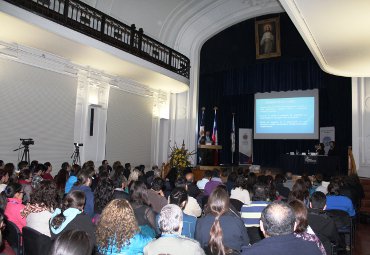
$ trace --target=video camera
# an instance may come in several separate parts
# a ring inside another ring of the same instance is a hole
[[[22,141],[22,145],[26,146],[30,145],[34,145],[34,140],[31,138],[24,139],[20,138],[20,141]]]
[[[75,147],[78,147],[83,146],[83,143],[74,143]]]

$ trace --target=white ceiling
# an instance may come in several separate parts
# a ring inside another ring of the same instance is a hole
[[[341,76],[356,77],[370,77],[370,49],[369,45],[370,41],[370,0],[358,0],[354,1],[342,0],[280,0],[281,3],[300,33],[321,67],[325,71],[329,73]]]

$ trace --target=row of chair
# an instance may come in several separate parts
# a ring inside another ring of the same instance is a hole
[[[22,234],[18,227],[12,222],[6,220],[6,225],[4,233],[4,238],[8,243],[14,251],[16,255],[48,255],[52,244],[51,238],[29,227],[23,227]]]

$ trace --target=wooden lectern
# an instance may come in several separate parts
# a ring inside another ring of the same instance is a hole
[[[219,145],[198,145],[198,149],[203,150],[204,154],[203,152],[204,155],[208,154],[206,152],[212,151],[212,162],[210,162],[214,164],[200,164],[200,168],[203,170],[213,169],[215,165],[216,167],[218,164],[218,150],[221,150],[223,146]]]

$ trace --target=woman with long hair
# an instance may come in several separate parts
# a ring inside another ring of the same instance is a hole
[[[24,194],[23,187],[21,184],[15,183],[10,183],[5,189],[3,192],[7,199],[7,203],[4,215],[8,218],[6,219],[12,222],[19,228],[20,232],[22,232],[22,228],[27,225],[26,224],[26,219],[22,217],[20,213],[24,208],[25,207],[22,203],[23,196]]]
[[[308,208],[309,202],[309,192],[306,185],[305,181],[302,179],[298,179],[293,186],[288,198],[288,201],[291,201],[296,199],[302,201]]]
[[[200,245],[205,249],[208,254],[215,254],[220,255],[231,254],[234,252],[240,252],[242,246],[249,245],[249,238],[245,227],[241,218],[229,210],[229,197],[227,191],[222,187],[217,187],[210,195],[205,210],[206,215],[198,220],[195,233],[195,239],[199,241]]]
[[[85,194],[81,191],[75,191],[69,192],[63,200],[61,208],[57,208],[51,216],[49,224],[51,236],[52,239],[56,239],[60,235],[65,232],[69,230],[81,230],[87,232],[92,240],[91,245],[94,246],[95,242],[95,228],[92,222],[90,217],[86,215],[83,211],[84,206],[85,202]]]
[[[320,240],[315,234],[311,228],[308,224],[308,220],[307,216],[308,212],[306,207],[302,201],[298,200],[293,200],[289,202],[289,204],[293,209],[295,213],[296,219],[296,227],[294,233],[295,236],[304,240],[315,242],[318,247],[323,255],[327,254],[323,245]]]
[[[144,248],[153,238],[141,233],[135,217],[134,212],[129,202],[126,200],[115,199],[109,203],[103,211],[99,222],[97,226],[96,234],[97,244],[97,248],[100,254],[117,254],[134,255],[143,253]]]
[[[93,221],[95,224],[99,221],[100,215],[105,207],[113,198],[114,192],[114,188],[113,181],[108,178],[104,178],[99,181],[97,186],[95,190],[94,191],[94,211],[95,215],[94,216]]]
[[[59,195],[54,182],[50,181],[42,181],[39,188],[34,190],[31,196],[30,202],[21,212],[21,216],[26,219],[28,228],[30,227],[47,236],[50,236],[49,221],[51,217],[52,213],[58,206],[60,202],[59,199]]]
[[[134,211],[135,216],[137,220],[138,224],[142,231],[148,235],[155,237],[156,235],[155,231],[156,229],[156,215],[150,205],[148,197],[148,192],[147,187],[145,183],[141,181],[136,181],[131,184],[130,190],[130,202]]]
[[[92,184],[92,179],[93,173],[94,175],[93,169],[84,169],[86,170],[81,170],[77,177],[77,181],[71,189],[71,191],[77,190],[82,191],[85,195],[86,199],[86,203],[84,208],[84,212],[92,218],[93,218],[94,214],[94,195],[90,187]]]

